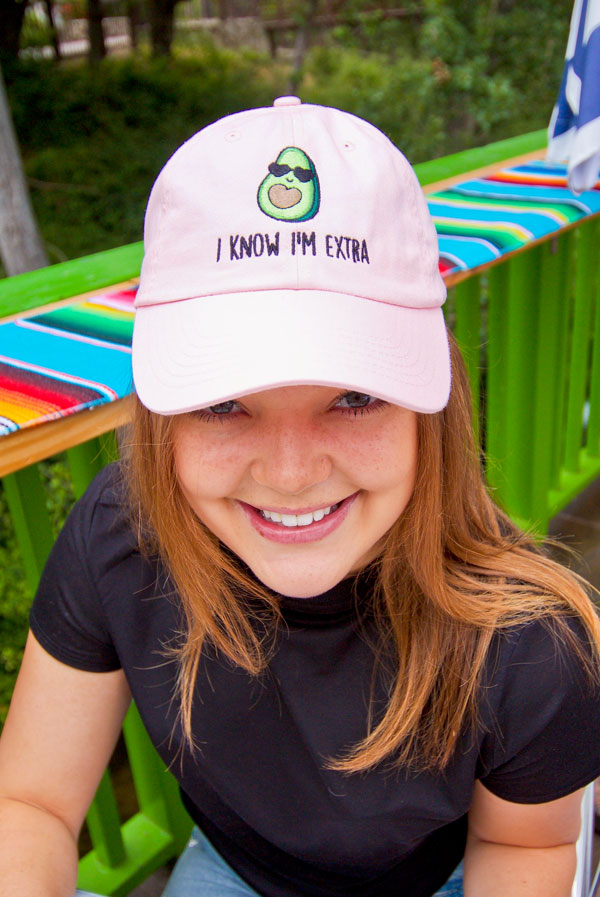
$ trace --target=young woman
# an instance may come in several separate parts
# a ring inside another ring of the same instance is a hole
[[[220,121],[191,138],[167,163],[150,197],[133,350],[137,403],[125,463],[105,469],[73,511],[52,553],[31,614],[32,633],[0,746],[0,897],[68,897],[75,889],[77,833],[133,696],[156,747],[180,781],[183,799],[197,827],[169,882],[165,897],[351,897],[425,897],[463,894],[467,897],[569,897],[574,870],[582,788],[600,774],[599,624],[591,603],[576,578],[548,558],[494,506],[483,485],[470,429],[470,398],[460,355],[444,326],[436,235],[414,174],[400,152],[375,128],[347,114],[282,97],[271,109],[252,110]]]

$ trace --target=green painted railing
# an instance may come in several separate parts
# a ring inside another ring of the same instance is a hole
[[[474,395],[474,419],[486,460],[486,474],[496,499],[515,519],[543,535],[550,518],[600,473],[600,311],[599,220],[590,218],[573,229],[498,262],[484,271],[466,276],[450,290],[446,316],[463,350]],[[180,804],[175,783],[152,747],[134,707],[129,713],[123,730],[140,810],[123,824],[120,819],[109,774],[105,774],[87,819],[93,850],[81,859],[79,887],[109,895],[124,895],[160,865],[180,853],[192,823]],[[137,276],[141,259],[141,243],[0,281],[0,318]],[[30,588],[34,590],[53,540],[38,465],[29,465],[4,477],[3,483]],[[423,185],[543,148],[546,132],[535,133],[416,166]],[[114,455],[114,439],[101,437],[68,449],[67,457],[76,495],[80,495],[102,465]]]
[[[532,247],[495,266],[485,274],[468,278],[454,288],[454,329],[467,363],[474,396],[475,418],[482,424],[481,441],[485,453],[486,475],[498,503],[523,526],[544,534],[551,518],[600,474],[600,267],[599,263],[600,221],[594,217],[555,238]]]

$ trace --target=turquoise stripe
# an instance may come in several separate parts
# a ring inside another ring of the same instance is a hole
[[[13,323],[0,326],[0,355],[56,372],[78,379],[104,385],[121,397],[130,393],[132,389],[131,356],[127,353],[106,347],[73,341],[55,335],[23,328]]]
[[[508,183],[495,182],[488,180],[471,180],[452,187],[453,191],[462,195],[500,198],[508,201],[512,198],[534,202],[552,203],[569,205],[580,210],[582,216],[595,213],[600,211],[600,191],[588,191],[577,197],[566,188],[523,185]]]
[[[476,207],[459,207],[428,201],[430,212],[435,219],[436,216],[453,218],[458,225],[462,221],[477,221],[496,222],[506,224],[518,224],[528,229],[532,234],[534,239],[541,237],[560,229],[560,224],[544,216],[533,213],[518,213],[499,210],[493,211]]]

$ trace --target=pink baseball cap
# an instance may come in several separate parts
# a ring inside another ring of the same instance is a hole
[[[438,241],[421,188],[406,158],[378,129],[355,116],[332,108],[303,104],[295,97],[281,97],[271,106],[230,115],[203,129],[176,151],[160,173],[151,192],[145,219],[145,255],[142,267],[133,338],[133,368],[136,390],[143,404],[159,414],[175,414],[224,402],[251,393],[284,385],[317,384],[361,391],[420,412],[436,412],[448,402],[451,364],[442,307],[447,293],[438,269]]]

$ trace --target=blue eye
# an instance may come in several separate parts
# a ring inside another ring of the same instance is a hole
[[[229,417],[233,417],[240,409],[239,403],[234,400],[229,400],[204,408],[198,409],[192,412],[193,416],[200,420],[209,422],[218,420],[222,422]]]
[[[354,409],[359,409],[367,407],[377,400],[368,394],[353,391],[346,393],[339,397],[336,404],[339,406]]]
[[[211,413],[216,414],[226,414],[230,413],[234,409],[237,404],[234,400],[229,400],[209,407],[207,410]]]
[[[359,415],[363,416],[376,411],[381,411],[386,407],[388,403],[369,394],[356,391],[348,391],[341,394],[335,401],[332,407],[347,415],[351,415],[355,417]]]

